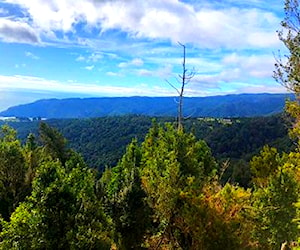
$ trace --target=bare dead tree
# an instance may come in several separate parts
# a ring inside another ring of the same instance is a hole
[[[183,55],[182,70],[182,74],[179,74],[177,78],[176,79],[180,86],[179,88],[175,86],[170,82],[167,79],[167,82],[171,87],[175,89],[178,94],[178,109],[177,116],[178,130],[182,130],[183,128],[182,122],[184,118],[183,111],[183,102],[185,86],[188,84],[195,75],[195,71],[194,70],[190,70],[186,68],[186,46],[178,41],[178,45],[182,46],[183,50]]]

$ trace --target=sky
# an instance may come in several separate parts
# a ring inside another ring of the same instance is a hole
[[[205,96],[247,93],[282,93],[287,91],[272,78],[276,56],[285,49],[279,40],[276,31],[281,29],[280,23],[284,16],[284,0],[156,0],[0,0],[0,111],[15,105],[32,102],[39,99],[52,98],[119,96],[177,96],[176,88],[180,87],[178,75],[182,74],[182,64],[183,48],[178,42],[186,46],[186,67],[195,74],[185,89],[185,96]]]

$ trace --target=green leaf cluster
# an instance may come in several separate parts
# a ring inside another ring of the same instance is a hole
[[[11,190],[12,196],[11,206],[5,206],[9,213],[9,218],[6,218],[6,211],[1,211],[2,218],[1,222],[2,228],[0,235],[0,249],[110,249],[112,243],[111,238],[111,221],[103,210],[101,200],[97,199],[95,174],[84,162],[80,155],[74,152],[68,152],[68,158],[59,158],[66,150],[65,145],[61,143],[61,135],[54,129],[47,127],[47,134],[59,136],[55,137],[48,137],[45,144],[38,147],[31,136],[24,146],[12,136],[12,131],[4,127],[5,132],[1,142],[4,164],[0,167],[10,175],[3,177],[1,191],[7,191]],[[23,194],[24,190],[28,192],[22,200],[16,198]],[[56,139],[61,146],[56,146]],[[5,182],[10,183],[6,188]],[[51,151],[48,145],[52,145]],[[25,189],[26,185],[30,187]],[[30,174],[31,178],[27,178]]]

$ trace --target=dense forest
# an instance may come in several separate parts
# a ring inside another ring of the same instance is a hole
[[[205,118],[189,118],[184,121],[184,127],[186,132],[192,132],[198,140],[204,140],[210,148],[215,159],[220,163],[228,161],[228,166],[221,180],[240,184],[245,187],[249,187],[251,179],[250,174],[249,162],[254,155],[258,154],[265,145],[276,147],[281,152],[288,152],[295,146],[288,136],[288,127],[290,126],[287,119],[283,114],[267,117],[225,119]],[[174,118],[162,117],[150,118],[152,117],[132,115],[133,116],[122,116],[84,119],[56,119],[45,121],[51,126],[57,128],[60,133],[67,139],[67,146],[82,155],[85,161],[90,167],[98,169],[101,173],[106,168],[115,167],[124,153],[127,146],[134,137],[140,143],[143,141],[154,120],[158,123],[163,124],[166,122],[175,122]],[[37,138],[38,132],[39,121],[32,122],[12,122],[8,124],[17,130],[19,138],[24,141],[29,133],[33,133]]]
[[[286,102],[286,119],[281,116],[247,119],[190,119],[181,124],[166,118],[152,120],[148,117],[134,116],[79,120],[52,120],[47,122],[15,123],[17,131],[5,123],[0,130],[0,249],[149,249],[234,250],[247,249],[251,250],[300,249],[300,163],[300,111],[299,24],[300,18],[298,0],[285,2],[285,18],[282,23],[284,31],[279,31],[279,37],[290,52],[282,62],[279,58],[275,66],[274,78],[295,94],[297,100]],[[288,139],[287,134],[293,139]]]
[[[177,97],[153,97],[135,96],[133,97],[119,97],[85,98],[55,99],[51,99],[39,100],[32,103],[11,107],[4,111],[0,112],[0,116],[13,117],[30,117],[57,118],[87,118],[135,114],[151,116],[176,116],[176,103]],[[284,105],[286,99],[292,99],[295,97],[290,94],[271,94],[266,93],[262,94],[242,94],[218,96],[196,97],[189,97],[185,98],[185,102],[184,115],[196,117],[249,117],[270,115],[282,112]]]
[[[206,142],[198,139],[192,133],[179,130],[171,123],[158,123],[152,120],[152,124],[141,143],[134,137],[115,167],[107,169],[102,173],[88,166],[80,155],[67,146],[66,140],[58,130],[43,122],[39,124],[39,138],[30,133],[23,144],[18,138],[15,130],[6,125],[2,126],[0,141],[1,196],[0,201],[1,224],[0,245],[1,249],[204,249],[279,249],[282,244],[293,242],[298,238],[297,222],[298,214],[296,204],[298,199],[299,169],[295,164],[300,156],[297,150],[287,153],[279,153],[277,149],[266,146],[250,161],[251,181],[251,188],[245,188],[235,183],[220,181],[227,164],[218,164]],[[223,127],[228,120],[222,120],[224,123],[207,121],[212,126]],[[124,119],[138,119],[135,117],[127,117]],[[242,123],[235,120],[236,125]],[[231,128],[234,124],[226,124]]]

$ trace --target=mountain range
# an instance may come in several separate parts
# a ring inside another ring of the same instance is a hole
[[[9,117],[32,117],[55,118],[84,118],[136,114],[140,115],[157,116],[176,116],[177,112],[178,101],[178,97],[144,97],[137,96],[133,97],[111,97],[89,98],[48,99],[39,100],[35,102],[11,107],[4,111],[0,112],[0,116]],[[293,99],[292,94],[271,94],[266,93],[262,94],[243,94],[219,96],[199,97],[184,97],[184,116],[197,117],[243,117],[266,116],[282,112],[286,99]]]

